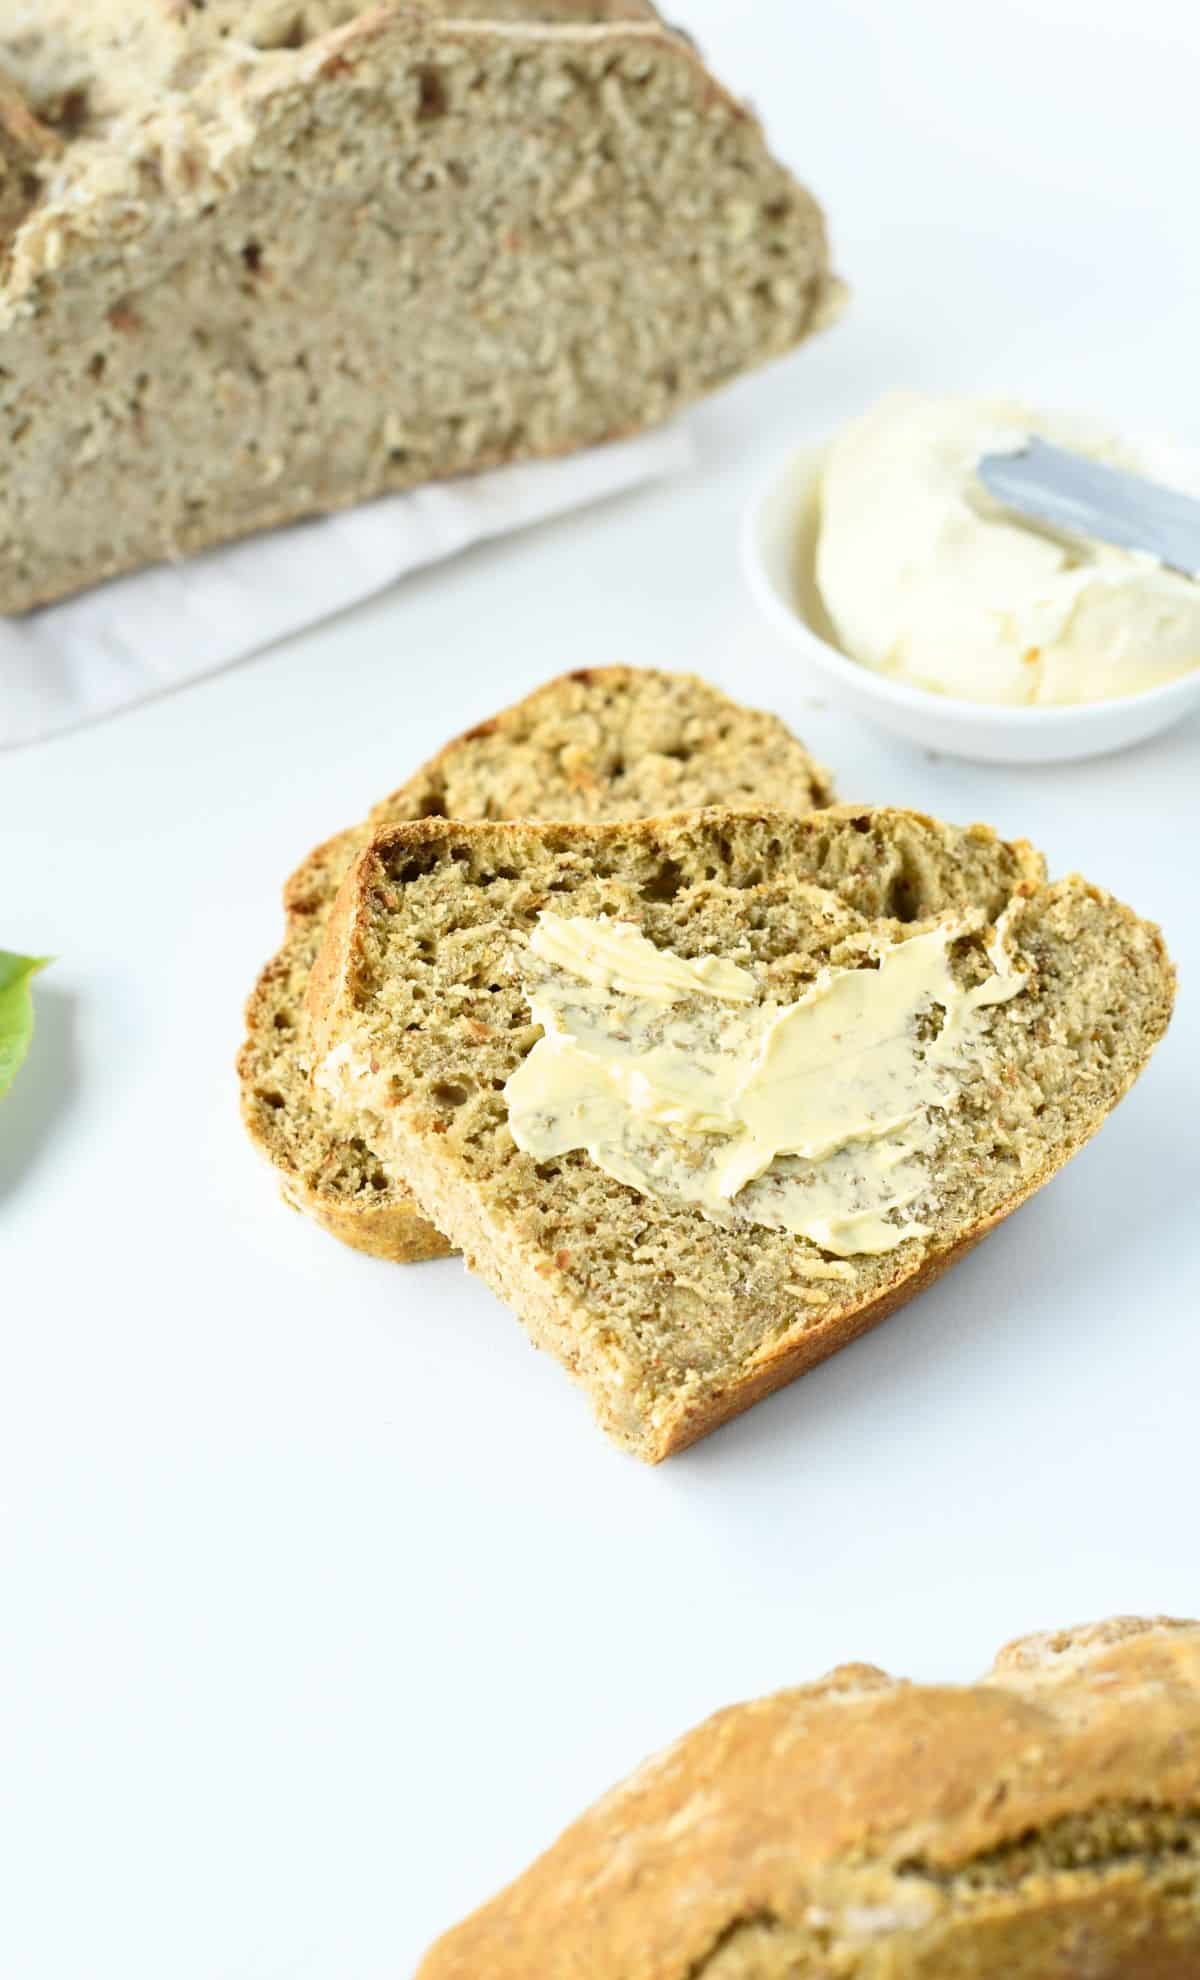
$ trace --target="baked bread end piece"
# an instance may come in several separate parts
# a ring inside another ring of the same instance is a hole
[[[712,1980],[1195,1980],[1200,1971],[1200,1623],[1125,1618],[1027,1639],[1009,1647],[978,1686],[905,1685],[866,1665],[845,1666],[821,1682],[729,1709],[687,1734],[598,1803],[510,1888],[438,1943],[419,1968],[419,1980]]]

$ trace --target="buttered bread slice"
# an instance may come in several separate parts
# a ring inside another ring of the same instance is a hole
[[[1136,1078],[1170,1017],[1174,978],[1157,930],[1078,876],[1047,885],[1040,855],[978,826],[957,829],[905,811],[838,809],[804,817],[712,811],[619,826],[460,825],[436,819],[383,832],[346,877],[309,988],[316,1086],[346,1133],[358,1131],[529,1329],[587,1387],[602,1426],[622,1444],[652,1462],[677,1451],[883,1319],[1029,1196],[1085,1142]]]
[[[740,705],[693,675],[644,668],[610,667],[581,670],[554,679],[449,744],[371,812],[366,820],[317,847],[292,875],[284,892],[287,922],[283,944],[262,972],[248,1005],[246,1038],[239,1059],[242,1113],[251,1136],[275,1169],[286,1199],[343,1243],[394,1262],[416,1262],[445,1255],[452,1247],[420,1211],[394,1170],[384,1167],[361,1124],[339,1127],[325,1095],[313,1086],[303,996],[337,890],[351,863],[382,827],[435,814],[474,820],[526,817],[608,821],[713,804],[752,808],[764,802],[801,812],[830,802],[830,779],[778,717]]]

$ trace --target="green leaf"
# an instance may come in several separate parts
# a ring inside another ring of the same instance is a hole
[[[27,1053],[34,1029],[34,1013],[30,985],[32,977],[47,965],[51,958],[30,958],[0,950],[0,1098],[5,1094]]]

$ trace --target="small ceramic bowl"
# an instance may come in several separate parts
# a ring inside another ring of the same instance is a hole
[[[810,677],[840,705],[926,747],[973,760],[1027,764],[1077,759],[1123,748],[1161,731],[1200,706],[1200,669],[1136,694],[1085,704],[1048,707],[1009,707],[951,697],[894,680],[852,660],[838,647],[815,583],[819,485],[826,448],[808,447],[791,454],[745,512],[741,543],[743,567],[751,592],[765,615],[793,646]]]

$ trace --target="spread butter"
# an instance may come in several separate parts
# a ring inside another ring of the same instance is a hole
[[[928,1232],[917,1210],[931,1188],[929,1156],[966,1075],[987,1049],[988,1009],[1018,995],[1027,981],[1005,952],[1002,922],[988,950],[992,973],[971,988],[958,983],[949,959],[952,943],[983,925],[980,916],[948,917],[898,942],[864,936],[862,967],[825,967],[797,1001],[779,1004],[751,969],[711,954],[690,960],[653,944],[631,924],[578,917],[569,919],[543,911],[530,937],[529,991],[532,1017],[544,1034],[505,1085],[510,1127],[518,1147],[543,1161],[582,1148],[599,1169],[643,1194],[695,1206],[718,1223],[751,1222],[792,1232],[838,1257],[883,1253]]]

